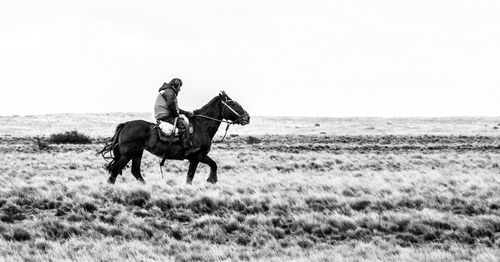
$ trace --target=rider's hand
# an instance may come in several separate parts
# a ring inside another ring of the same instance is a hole
[[[194,116],[194,114],[192,112],[188,111],[184,114],[189,118],[193,118]]]

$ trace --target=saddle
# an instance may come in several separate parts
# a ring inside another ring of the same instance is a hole
[[[178,118],[176,118],[173,125],[167,122],[162,121],[158,121],[155,127],[157,130],[160,140],[169,143],[179,142],[181,139],[179,131],[180,130],[176,127],[177,125]],[[192,129],[191,124],[192,124],[188,119],[184,117],[185,120],[189,122],[190,127],[189,129],[190,133],[192,133]]]

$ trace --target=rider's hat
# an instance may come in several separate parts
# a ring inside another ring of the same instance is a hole
[[[177,90],[179,90],[179,89],[182,85],[182,80],[178,78],[175,78],[173,79],[169,82],[170,86],[171,86]]]

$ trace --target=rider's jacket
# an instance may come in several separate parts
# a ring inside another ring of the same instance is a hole
[[[177,94],[175,90],[166,83],[164,83],[162,87],[161,87],[157,96],[154,108],[155,116],[156,119],[164,118],[166,117],[170,118],[174,118],[179,116],[179,110],[177,102]]]

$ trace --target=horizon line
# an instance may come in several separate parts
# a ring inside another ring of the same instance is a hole
[[[473,115],[469,116],[463,115],[459,115],[453,116],[449,115],[429,116],[311,116],[289,115],[255,115],[250,117],[275,118],[325,118],[338,119],[361,118],[384,119],[406,119],[413,118],[413,119],[452,118],[500,118],[500,115],[495,116],[489,115]],[[25,114],[14,114],[4,115],[0,113],[0,117],[39,117],[46,116],[69,115],[73,114],[76,115],[95,115],[118,114],[151,114],[152,118],[154,113],[146,112],[120,112],[117,111],[113,112],[90,112],[84,113],[78,112],[56,113]]]

